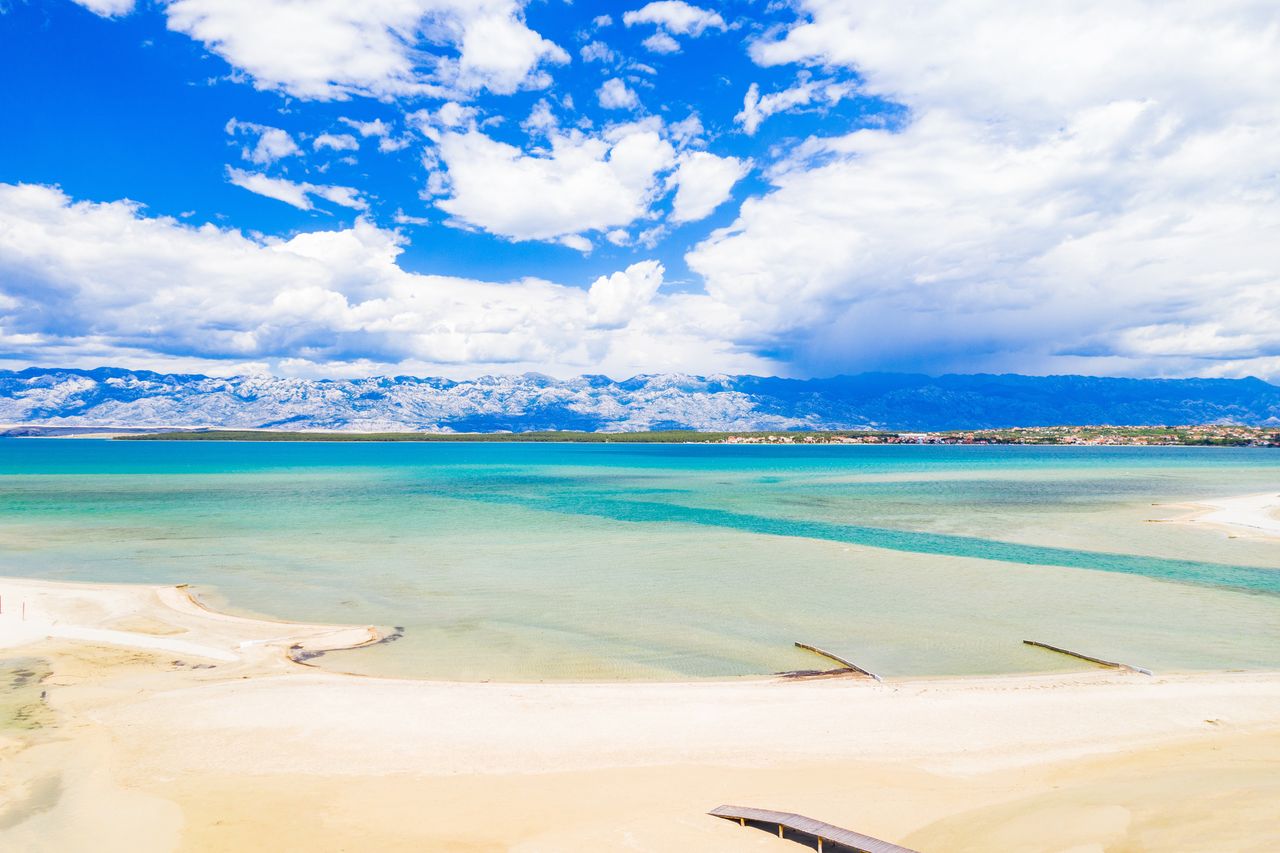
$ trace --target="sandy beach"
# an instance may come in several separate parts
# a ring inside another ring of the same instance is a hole
[[[1227,531],[1233,535],[1241,535],[1272,539],[1280,537],[1280,494],[1268,493],[1239,496],[1197,502],[1195,512],[1174,520],[1185,523],[1211,526]]]
[[[300,648],[315,651],[377,641],[377,628],[299,625],[242,619],[208,611],[183,588],[66,584],[0,579],[0,651],[11,691],[0,712],[0,848],[17,850],[412,849],[484,851],[629,850],[789,850],[795,845],[703,814],[721,802],[796,811],[925,851],[1264,850],[1280,840],[1280,673],[1237,673],[1165,676],[1085,669],[1071,675],[874,682],[849,678],[795,682],[780,679],[672,684],[465,684],[367,678],[321,671],[293,661]]]

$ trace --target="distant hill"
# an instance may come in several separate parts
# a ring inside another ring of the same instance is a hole
[[[489,376],[467,381],[403,376],[345,380],[288,379],[265,376],[222,378],[104,368],[92,370],[34,368],[0,372],[0,423],[52,426],[211,427],[310,430],[483,432],[545,430],[626,431],[678,429],[719,430],[880,429],[912,431],[1085,424],[1137,425],[1235,423],[1246,425],[1280,425],[1280,388],[1257,379],[1126,379],[1073,376],[867,374],[805,380],[736,376],[644,375],[618,382],[599,375],[560,380],[541,375]]]

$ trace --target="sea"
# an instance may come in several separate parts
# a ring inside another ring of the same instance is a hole
[[[798,641],[829,650],[887,678],[1067,671],[1088,665],[1023,643],[1034,640],[1163,672],[1280,668],[1280,542],[1172,520],[1188,515],[1191,501],[1280,490],[1280,451],[1268,448],[764,445],[573,443],[174,442],[12,438],[0,440],[0,574],[54,580],[192,584],[209,605],[243,615],[309,622],[375,624],[396,635],[394,642],[326,655],[315,662],[335,670],[387,676],[470,681],[657,681],[754,677],[835,665],[795,646]]]

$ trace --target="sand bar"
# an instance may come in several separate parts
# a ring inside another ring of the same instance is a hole
[[[1236,535],[1249,535],[1267,538],[1280,538],[1280,494],[1269,492],[1256,494],[1200,501],[1196,503],[1197,511],[1176,521],[1211,526],[1226,530]]]
[[[798,812],[924,850],[1262,850],[1280,841],[1280,721],[1280,674],[1257,672],[1148,677],[1090,669],[1068,675],[874,682],[862,678],[791,683],[774,679],[674,684],[463,684],[344,676],[298,665],[288,655],[300,642],[316,650],[369,642],[378,629],[261,622],[209,612],[178,588],[59,584],[0,579],[0,658],[46,661],[44,724],[34,728],[8,723],[0,735],[0,848],[45,850],[360,849],[523,850],[795,850],[791,844],[702,815],[723,801]]]

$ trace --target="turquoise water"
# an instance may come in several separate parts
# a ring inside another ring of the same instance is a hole
[[[403,640],[321,659],[327,666],[364,672],[459,679],[657,679],[742,676],[824,665],[791,645],[796,639],[836,650],[887,676],[1019,672],[1070,668],[1072,662],[1021,645],[1027,637],[1164,670],[1280,668],[1280,544],[1187,525],[1150,523],[1187,512],[1164,504],[1280,489],[1280,453],[1264,449],[642,445],[178,443],[11,439],[0,441],[0,573],[56,579],[192,583],[227,610],[292,619],[404,626]]]

